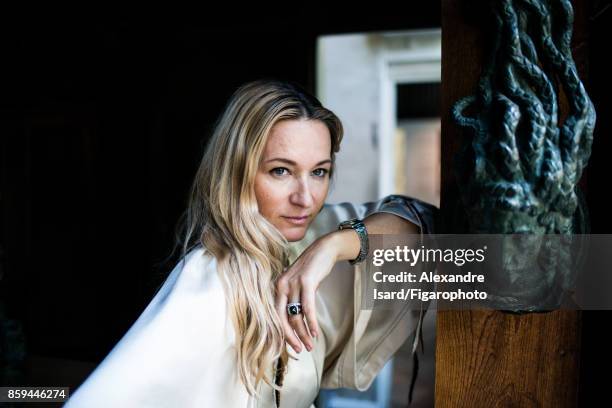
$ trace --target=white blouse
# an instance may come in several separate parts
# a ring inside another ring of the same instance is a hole
[[[216,260],[199,246],[177,264],[152,300],[134,324],[103,361],[76,391],[66,403],[66,408],[215,407],[276,407],[274,390],[265,384],[259,384],[259,399],[249,395],[240,380],[236,368],[235,335],[232,323],[228,317],[224,291],[216,266]],[[317,293],[317,315],[321,334],[315,341],[313,350],[295,354],[289,346],[288,352],[297,358],[289,361],[280,396],[280,407],[312,407],[320,388],[336,388],[343,387],[366,390],[391,356],[417,328],[424,312],[411,310],[399,303],[395,309],[375,310],[361,310],[361,264],[355,266],[340,261],[321,284]],[[391,196],[377,202],[356,206],[350,204],[326,205],[316,218],[302,241],[292,244],[292,257],[296,257],[316,238],[335,229],[341,221],[355,217],[362,218],[374,212],[388,212],[406,219],[421,227],[421,233],[431,232],[433,206],[403,196]]]

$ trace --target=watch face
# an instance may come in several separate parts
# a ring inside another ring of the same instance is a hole
[[[359,220],[357,219],[352,219],[350,220],[344,221],[340,223],[340,227],[344,228],[347,227],[353,227],[358,224],[359,224]]]

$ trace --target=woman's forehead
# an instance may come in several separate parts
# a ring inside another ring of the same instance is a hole
[[[330,158],[331,150],[331,137],[328,128],[323,122],[316,120],[284,120],[275,124],[272,128],[268,137],[264,151],[264,160],[267,161],[277,157],[291,160],[299,163],[308,162],[312,162],[316,163]]]

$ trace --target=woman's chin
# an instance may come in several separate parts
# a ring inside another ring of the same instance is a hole
[[[303,239],[306,233],[307,228],[306,227],[302,227],[300,228],[288,228],[281,231],[283,235],[288,242],[294,242],[299,241]]]

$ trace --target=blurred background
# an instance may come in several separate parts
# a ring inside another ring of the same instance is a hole
[[[338,174],[328,201],[369,201],[390,193],[401,193],[440,205],[440,5],[436,2],[405,2],[348,10],[341,6],[295,5],[292,9],[242,5],[240,14],[226,6],[197,12],[158,10],[117,13],[57,9],[2,13],[0,22],[3,64],[0,82],[0,330],[1,385],[61,385],[76,388],[113,347],[145,307],[177,259],[170,257],[174,242],[176,223],[186,204],[187,192],[214,123],[232,92],[246,81],[267,77],[296,81],[311,91],[340,116],[347,130],[338,162]],[[365,394],[342,390],[322,393],[318,407],[406,407],[413,360],[406,345]],[[425,344],[413,407],[433,406],[434,313],[428,313],[425,329]]]

